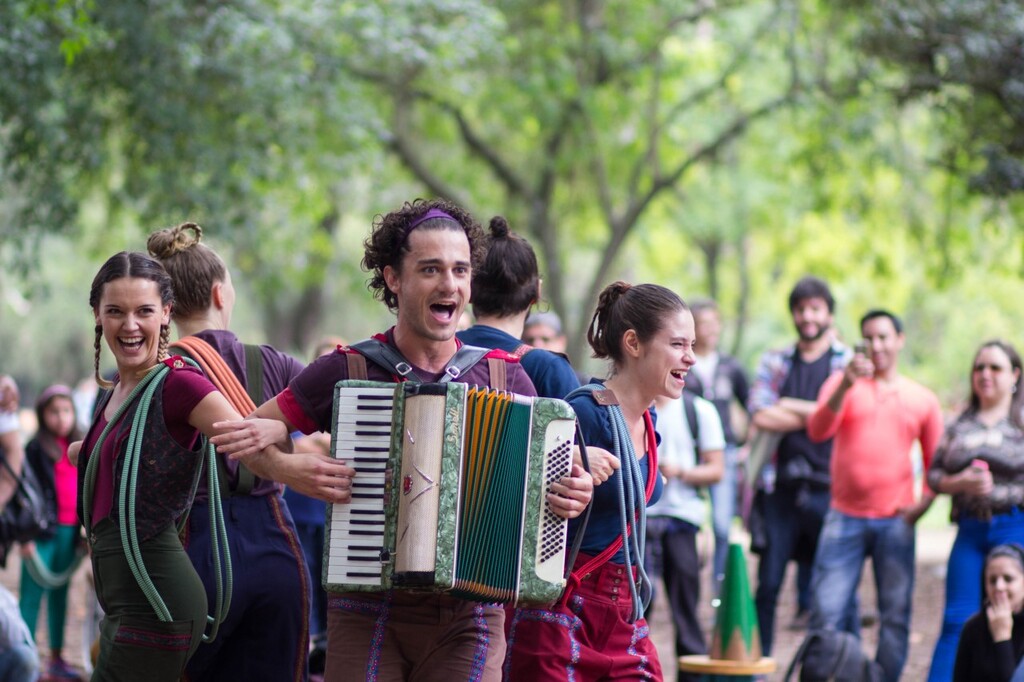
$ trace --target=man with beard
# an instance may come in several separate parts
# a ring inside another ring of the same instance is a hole
[[[843,628],[845,606],[858,589],[864,558],[871,557],[877,590],[880,626],[876,658],[888,682],[898,681],[907,657],[915,558],[915,524],[933,500],[933,493],[925,487],[916,501],[911,449],[919,441],[926,471],[943,431],[943,418],[938,399],[931,391],[899,373],[898,360],[905,341],[901,320],[886,310],[871,310],[860,319],[863,342],[843,372],[832,375],[822,387],[816,408],[807,421],[807,433],[814,442],[835,438],[831,464],[832,482],[831,504],[821,534],[812,576],[812,628],[833,630]]]
[[[417,200],[376,219],[364,247],[363,267],[372,274],[368,286],[396,316],[396,325],[367,344],[361,343],[321,356],[290,381],[289,387],[258,408],[255,414],[284,421],[290,432],[329,432],[334,425],[333,397],[336,381],[357,378],[386,382],[456,382],[499,388],[528,396],[536,395],[535,387],[512,354],[463,345],[454,335],[465,305],[469,300],[473,274],[483,258],[484,234],[473,216],[448,200]],[[327,641],[326,682],[357,680],[435,682],[499,680],[505,655],[504,608],[500,605],[461,600],[449,594],[410,590],[390,590],[382,592],[328,592]],[[546,500],[552,513],[573,519],[583,511],[593,494],[593,479],[576,463],[570,475],[552,484]],[[342,476],[342,488],[350,487],[355,468]]]
[[[764,520],[764,544],[761,550],[755,601],[763,650],[767,656],[772,648],[777,598],[789,560],[796,559],[809,569],[830,500],[830,471],[831,439],[816,444],[809,439],[806,429],[807,420],[814,411],[819,390],[831,373],[843,369],[847,359],[847,349],[835,340],[832,330],[834,300],[826,283],[818,278],[807,276],[798,281],[789,296],[789,307],[799,338],[795,345],[779,350],[768,351],[762,356],[750,395],[749,405],[753,424],[757,429],[777,433],[780,438],[774,461],[775,477],[763,476],[755,503]]]

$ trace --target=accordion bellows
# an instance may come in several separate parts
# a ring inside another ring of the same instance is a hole
[[[551,512],[545,499],[551,485],[570,472],[576,415],[564,400],[533,398],[457,383],[432,384],[343,381],[336,385],[332,455],[347,460],[356,470],[352,504],[329,505],[323,579],[327,590],[376,591],[393,588],[445,592],[471,600],[508,603],[548,603],[558,598],[564,587],[566,521]]]

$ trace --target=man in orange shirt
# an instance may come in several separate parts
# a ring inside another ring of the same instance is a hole
[[[915,497],[911,451],[914,441],[919,441],[926,470],[944,427],[939,403],[933,392],[898,373],[899,354],[905,343],[901,320],[889,311],[871,310],[860,320],[863,341],[844,371],[833,374],[821,388],[817,405],[806,426],[812,441],[834,438],[831,463],[832,499],[816,552],[812,582],[812,628],[839,629],[844,608],[859,585],[864,558],[871,556],[878,593],[880,629],[876,659],[890,682],[898,680],[906,659],[914,575],[915,536],[914,525],[930,504],[934,495],[925,487],[919,501]]]

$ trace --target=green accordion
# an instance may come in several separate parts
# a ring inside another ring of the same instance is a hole
[[[332,436],[332,455],[348,462],[357,472],[353,480],[351,503],[328,506],[322,582],[328,591],[380,591],[394,588],[444,592],[469,600],[515,604],[553,602],[563,592],[567,521],[551,512],[545,498],[551,485],[571,472],[576,415],[564,400],[530,397],[457,383],[386,383],[350,380],[336,384]]]

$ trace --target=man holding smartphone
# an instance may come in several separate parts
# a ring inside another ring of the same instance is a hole
[[[809,437],[816,442],[834,438],[831,465],[831,504],[820,536],[813,571],[811,629],[840,629],[844,626],[844,609],[859,586],[864,558],[871,557],[877,587],[880,629],[876,658],[889,682],[898,681],[907,657],[915,558],[915,523],[930,505],[934,495],[923,483],[920,498],[915,495],[911,447],[919,441],[926,470],[944,429],[939,401],[931,391],[899,373],[898,360],[905,341],[901,319],[887,310],[871,310],[862,317],[860,325],[864,341],[844,370],[833,374],[822,387],[816,408],[806,424]],[[859,637],[857,627],[850,631]]]

